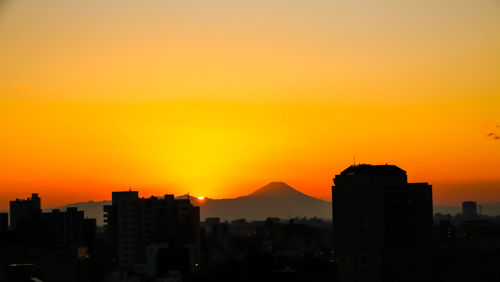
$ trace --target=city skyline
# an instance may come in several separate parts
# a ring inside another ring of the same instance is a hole
[[[331,220],[331,211],[332,197],[319,198],[307,194],[283,182],[271,182],[255,190],[250,193],[236,197],[222,198],[212,198],[189,194],[177,194],[176,199],[185,199],[189,197],[193,204],[201,208],[202,219],[215,217],[227,220],[242,218],[253,220],[258,220],[270,217],[286,218],[303,217],[315,217],[327,220]],[[487,202],[477,201],[470,198],[461,198],[459,204],[453,205],[442,205],[434,202],[433,207],[434,213],[460,216],[464,205],[472,203],[480,216],[495,216],[500,215],[500,202],[496,201]],[[69,198],[65,204],[57,206],[48,206],[45,200],[40,204],[43,211],[48,212],[54,209],[63,210],[74,208],[82,209],[91,218],[96,218],[99,226],[103,225],[104,219],[103,208],[112,202],[111,198],[103,200],[91,200],[79,202]],[[165,194],[148,194],[138,187],[115,188],[112,192],[121,191],[136,191],[140,199],[156,198],[163,199]],[[10,200],[11,204],[13,199],[19,200],[30,199],[29,195],[38,197],[38,193],[27,194],[18,194]],[[395,166],[391,164],[380,165],[375,164],[356,164],[348,167],[385,166]],[[9,212],[6,208],[0,212]],[[274,207],[279,204],[278,210]],[[170,194],[169,190],[164,192]]]
[[[270,183],[249,195],[235,200],[223,213],[202,217],[205,206],[194,203],[192,198],[167,194],[161,197],[140,197],[139,192],[130,190],[112,191],[112,200],[101,205],[102,221],[86,208],[75,206],[47,211],[42,208],[43,199],[35,192],[29,198],[10,201],[10,213],[0,212],[0,278],[10,281],[74,281],[89,282],[142,281],[161,281],[169,278],[175,281],[254,281],[258,278],[275,281],[471,281],[470,277],[476,277],[482,281],[496,281],[500,274],[498,270],[498,235],[500,231],[500,216],[483,214],[475,201],[462,202],[462,212],[455,215],[433,211],[432,185],[426,182],[409,183],[406,170],[394,165],[359,164],[348,166],[331,180],[332,202],[324,202],[328,209],[315,209],[316,212],[327,211],[332,217],[328,219],[309,213],[306,202],[316,207],[319,200],[310,197],[281,182]],[[286,205],[297,214],[277,214],[277,210]],[[254,211],[246,215],[236,210],[245,205]],[[257,218],[250,216],[258,211],[263,213]],[[232,215],[231,220],[220,216]]]
[[[489,197],[497,191],[498,186],[496,182],[482,181],[475,182],[473,181],[465,181],[463,182],[448,183],[441,186],[453,189],[461,189],[450,200],[435,201],[435,206],[452,207],[459,207],[463,201],[472,200],[485,204],[499,204],[499,199]],[[75,197],[66,196],[66,194],[62,193],[64,196],[62,200],[58,197],[60,192],[54,191],[47,193],[46,189],[36,188],[31,189],[25,188],[20,192],[19,190],[9,191],[10,198],[0,201],[0,211],[8,209],[8,205],[9,199],[17,198],[21,199],[29,196],[35,191],[43,190],[46,197],[56,197],[56,200],[52,199],[44,203],[44,209],[58,208],[77,203],[106,201],[111,200],[109,195],[101,198],[89,198],[85,192],[80,194]],[[140,191],[141,195],[146,196],[160,196],[165,193],[173,193],[171,188],[162,188],[134,186],[127,186],[125,187],[107,187],[102,191],[111,193],[111,191],[132,189]],[[255,191],[264,184],[255,184],[259,186],[250,187],[241,194],[234,194],[224,197],[215,197],[207,196],[207,194],[201,193],[196,194],[189,191],[178,191],[177,195],[190,195],[202,201],[205,199],[219,200],[217,199],[234,199],[247,196]],[[304,188],[293,186],[307,195],[323,201],[331,202],[331,195],[317,195],[311,194]],[[476,191],[469,189],[472,187],[478,187],[485,188],[485,191],[491,193],[485,197],[478,196]],[[442,193],[437,193],[435,188],[433,191],[433,197],[436,198],[436,193],[438,197]],[[410,177],[408,178],[415,183],[420,181]],[[268,183],[274,183],[280,181],[272,181]],[[76,195],[70,191],[68,192],[72,195]]]
[[[500,0],[161,0],[124,1],[112,0],[0,0],[0,281],[19,282],[199,282],[208,281],[367,282],[500,281],[500,23]]]

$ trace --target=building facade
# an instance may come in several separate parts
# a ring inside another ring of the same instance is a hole
[[[175,199],[173,195],[166,195],[161,199],[156,197],[144,198],[139,198],[137,191],[112,192],[112,205],[104,206],[105,216],[105,227],[113,246],[113,251],[120,266],[131,268],[143,265],[146,270],[152,259],[148,255],[148,250],[154,249],[160,262],[169,260],[169,255],[182,256],[179,254],[184,254],[187,261],[182,267],[191,269],[197,265],[200,244],[199,231],[200,218],[199,207],[193,206],[189,199]],[[156,271],[150,270],[148,272],[156,273]],[[160,267],[160,263],[154,262]],[[164,250],[157,246],[161,246]]]
[[[41,200],[38,194],[32,194],[32,198],[10,201],[10,207],[11,225],[9,230],[0,233],[0,281],[31,281],[34,277],[44,281],[67,281],[84,282],[89,281],[91,252],[93,249],[96,230],[96,219],[86,219],[83,211],[79,211],[75,208],[68,207],[65,211],[55,209],[50,212],[42,212],[41,205]],[[0,220],[4,230],[7,222],[6,214],[0,214]]]
[[[334,249],[338,264],[339,282],[358,281],[431,281],[431,262],[429,258],[432,241],[433,215],[432,200],[432,186],[426,183],[408,183],[406,172],[395,165],[363,165],[351,166],[335,177],[332,192],[334,239]]]
[[[37,193],[33,193],[31,198],[23,199],[17,199],[14,201],[10,201],[10,224],[11,230],[18,231],[26,231],[32,224],[31,219],[39,216],[42,212],[41,207],[41,200]]]

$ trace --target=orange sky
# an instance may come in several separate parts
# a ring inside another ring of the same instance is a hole
[[[359,163],[395,163],[407,171],[410,181],[426,181],[434,185],[434,201],[439,204],[457,204],[464,200],[487,202],[500,201],[500,140],[495,138],[500,132],[500,3],[492,0],[346,1],[255,0],[251,1],[145,1],[125,3],[121,1],[5,1],[0,2],[0,209],[8,209],[8,200],[39,192],[45,207],[53,207],[70,202],[109,199],[111,191],[132,187],[145,196],[169,193],[214,197],[232,197],[247,194],[270,181],[283,181],[304,192],[319,197],[329,196],[333,176],[352,163],[354,154]]]

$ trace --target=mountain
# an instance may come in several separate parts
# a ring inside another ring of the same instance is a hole
[[[207,199],[201,200],[195,199],[194,202],[200,206],[202,219],[208,217],[219,217],[223,220],[231,220],[239,218],[244,218],[248,220],[260,220],[269,217],[289,218],[294,217],[315,217],[331,219],[331,203],[323,200],[317,199],[302,193],[282,182],[272,182],[263,187],[246,196],[230,199]]]
[[[299,198],[313,200],[318,200],[298,191],[285,183],[281,182],[272,182],[246,196],[247,198],[260,199],[284,198],[291,199],[297,199]]]

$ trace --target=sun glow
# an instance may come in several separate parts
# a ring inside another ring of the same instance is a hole
[[[204,197],[198,197],[198,200],[204,200],[206,198]]]

